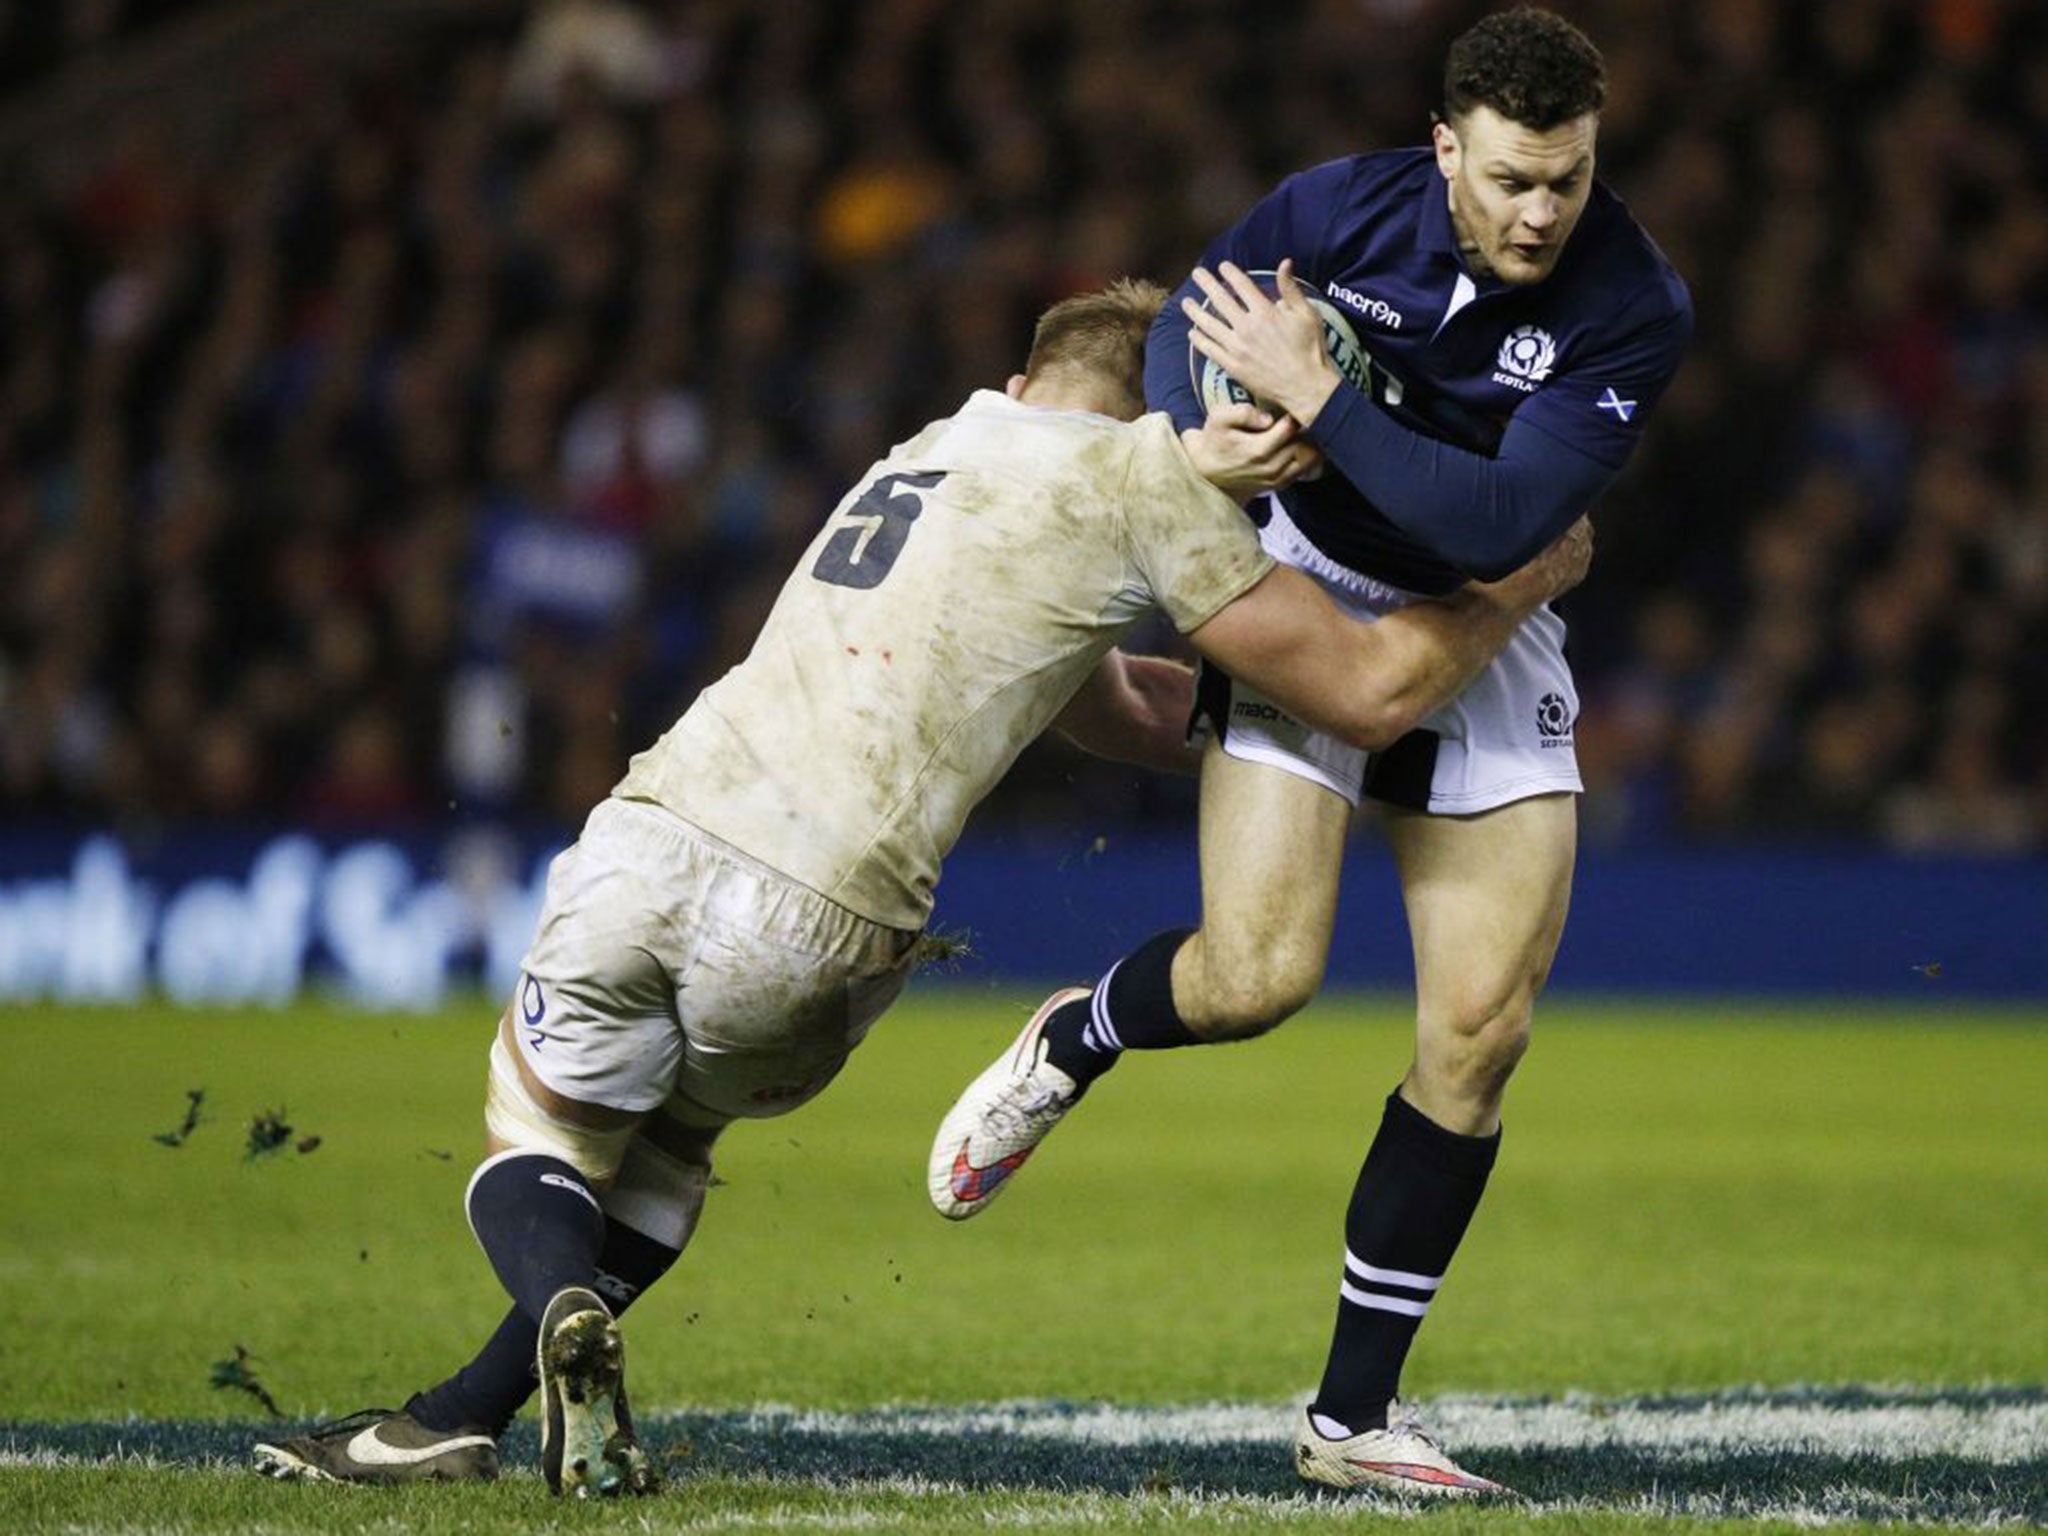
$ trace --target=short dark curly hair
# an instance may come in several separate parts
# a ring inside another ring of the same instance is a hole
[[[1584,33],[1556,13],[1533,6],[1520,6],[1485,17],[1453,41],[1445,65],[1442,116],[1454,122],[1479,106],[1488,106],[1507,120],[1542,132],[1603,107],[1607,79],[1599,50]]]

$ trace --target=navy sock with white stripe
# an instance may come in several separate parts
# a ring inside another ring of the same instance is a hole
[[[1480,1201],[1498,1151],[1500,1136],[1470,1137],[1444,1130],[1395,1092],[1387,1100],[1383,1118],[1355,1186],[1346,1221],[1346,1257],[1333,1342],[1322,1383],[1310,1410],[1326,1434],[1355,1433],[1384,1426],[1408,1350]]]
[[[1194,930],[1178,929],[1158,933],[1110,968],[1086,997],[1057,1008],[1042,1027],[1048,1060],[1075,1080],[1082,1090],[1113,1066],[1125,1050],[1163,1049],[1205,1043],[1190,1031],[1174,1006],[1171,978],[1172,960]]]
[[[606,1233],[606,1219],[598,1198],[585,1177],[566,1161],[539,1153],[512,1151],[486,1159],[471,1179],[466,1201],[471,1226],[501,1282],[519,1308],[538,1323],[551,1297],[564,1285],[593,1285]]]

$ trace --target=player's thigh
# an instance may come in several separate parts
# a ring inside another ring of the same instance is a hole
[[[512,1150],[543,1152],[569,1162],[600,1187],[612,1179],[640,1118],[669,1094],[682,1044],[674,1013],[664,916],[669,873],[613,802],[594,810],[577,842],[552,863],[537,933],[522,962],[522,974],[491,1049],[485,1103],[486,1147],[492,1155]]]
[[[484,1111],[486,1156],[497,1157],[515,1151],[556,1157],[580,1171],[596,1188],[612,1183],[643,1114],[567,1098],[549,1087],[531,1069],[519,1048],[508,1010],[489,1054]]]
[[[521,1090],[536,1104],[552,1116],[597,1130],[610,1130],[636,1124],[642,1112],[612,1108],[607,1105],[575,1099],[557,1092],[536,1073],[521,1050],[512,1007],[508,1007],[501,1016],[491,1058],[494,1071],[498,1070],[501,1059],[505,1071],[516,1077]]]
[[[1212,740],[1203,758],[1199,816],[1204,967],[1211,977],[1281,975],[1297,984],[1306,976],[1310,991],[1320,979],[1331,939],[1351,804],[1326,786],[1271,765],[1234,758]]]
[[[671,1089],[684,1044],[676,1016],[674,975],[687,958],[689,934],[678,918],[700,903],[717,867],[644,808],[613,800],[594,809],[577,842],[550,866],[543,909],[512,1003],[508,1043],[525,1080],[536,1081],[564,1101],[636,1115],[660,1105]]]
[[[1517,1008],[1524,1013],[1549,973],[1568,912],[1576,843],[1576,796],[1550,793],[1465,817],[1390,810],[1387,827],[1401,880],[1416,964],[1419,1023],[1423,1030],[1470,1032]]]

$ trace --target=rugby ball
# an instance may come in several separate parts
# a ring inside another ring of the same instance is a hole
[[[1297,276],[1290,279],[1322,320],[1326,352],[1342,377],[1357,388],[1367,389],[1371,365],[1346,315]],[[1216,362],[1202,355],[1194,346],[1191,332],[1189,347],[1190,375],[1206,412],[1224,405],[1252,403],[1277,414],[1277,407],[1257,398]],[[1278,273],[1268,270],[1248,273],[1268,295],[1277,294]],[[1202,308],[1211,309],[1212,301],[1205,297]]]

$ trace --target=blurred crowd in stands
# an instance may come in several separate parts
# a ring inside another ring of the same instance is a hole
[[[455,8],[341,64],[270,58],[211,84],[214,130],[183,134],[180,102],[146,100],[99,124],[89,164],[58,176],[27,153],[0,165],[0,818],[144,825],[172,820],[389,825],[484,812],[571,825],[703,685],[742,655],[790,565],[844,488],[892,441],[1015,370],[1042,305],[1126,271],[1177,282],[1207,240],[1289,169],[1424,137],[1445,42],[1484,8],[1462,0],[861,0],[559,0]],[[2037,852],[2048,838],[2048,19],[2021,0],[1560,0],[1608,55],[1602,170],[1693,285],[1699,340],[1642,453],[1601,511],[1595,577],[1565,604],[1585,704],[1579,734],[1592,838],[1866,840],[1911,850]],[[990,814],[1101,831],[1181,813],[1193,791],[1037,747]],[[6,13],[106,12],[106,25],[7,75],[10,96],[51,87],[85,50],[140,45],[191,10],[110,1]]]
[[[91,60],[145,32],[158,23],[199,8],[205,0],[61,0],[61,4],[40,0],[0,0],[0,91],[34,83],[61,66]]]

